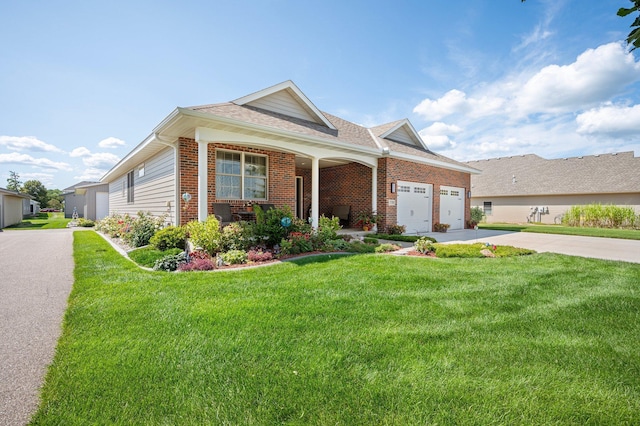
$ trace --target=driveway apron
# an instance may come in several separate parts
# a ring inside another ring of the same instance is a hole
[[[47,368],[53,358],[56,343],[60,335],[63,316],[73,283],[73,272],[74,264],[72,254],[73,231],[69,229],[29,230],[0,231],[0,425],[25,425],[37,408],[39,391]]]

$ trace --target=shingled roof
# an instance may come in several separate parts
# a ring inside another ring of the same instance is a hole
[[[610,193],[640,193],[640,157],[635,157],[633,151],[619,153],[574,157],[548,160],[532,154],[466,162],[469,166],[483,171],[480,175],[473,175],[471,179],[473,197],[539,195],[556,195]]]

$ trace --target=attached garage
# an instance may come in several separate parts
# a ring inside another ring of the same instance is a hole
[[[424,183],[402,181],[398,181],[397,186],[397,224],[406,226],[406,234],[432,232],[432,211],[433,185]]]
[[[462,188],[446,186],[440,186],[440,223],[445,224],[449,224],[451,230],[464,229],[465,206],[464,199],[465,190]]]

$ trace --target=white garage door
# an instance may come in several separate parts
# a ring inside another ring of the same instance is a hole
[[[440,223],[445,223],[450,225],[450,229],[464,229],[464,188],[451,187],[447,186],[440,186]]]
[[[429,184],[413,182],[397,181],[397,218],[398,224],[406,226],[406,233],[420,233],[431,232],[432,228],[432,208],[433,186]]]
[[[96,220],[101,220],[109,215],[109,192],[96,192]]]

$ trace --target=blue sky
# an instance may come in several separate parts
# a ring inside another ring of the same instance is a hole
[[[627,0],[469,0],[455,3],[435,0],[409,1],[241,1],[44,1],[1,1],[0,7],[0,186],[5,187],[10,170],[18,172],[22,181],[38,179],[48,188],[62,189],[82,180],[97,180],[143,139],[176,107],[229,101],[291,78],[319,109],[368,127],[408,117],[432,150],[460,161],[533,153],[552,158],[634,150],[640,156],[640,60],[623,42],[633,18],[616,17],[617,8],[631,5]]]

